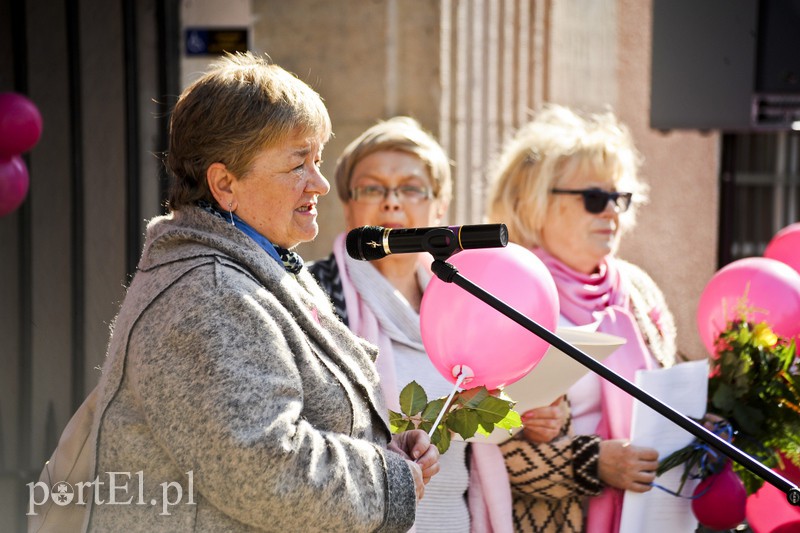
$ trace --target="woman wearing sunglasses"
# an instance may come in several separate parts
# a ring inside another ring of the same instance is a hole
[[[631,382],[637,370],[672,365],[675,359],[675,325],[663,296],[653,280],[639,268],[614,256],[622,234],[634,224],[635,206],[644,199],[646,189],[637,176],[640,159],[627,129],[610,113],[584,116],[564,107],[552,105],[539,112],[506,147],[493,174],[487,221],[507,223],[510,240],[529,248],[547,265],[558,287],[562,325],[588,327],[628,339],[604,363]],[[633,398],[591,372],[567,391],[572,415],[561,436],[549,442],[537,438],[534,427],[502,445],[514,492],[514,517],[518,531],[617,533],[624,489],[642,493],[651,489],[659,456],[655,449],[634,446],[629,443]],[[522,416],[533,426],[537,409]]]

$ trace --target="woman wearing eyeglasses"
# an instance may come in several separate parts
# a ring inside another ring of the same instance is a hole
[[[604,363],[631,382],[637,370],[671,366],[675,359],[675,325],[661,292],[645,271],[614,256],[622,234],[633,226],[636,204],[645,198],[646,187],[638,178],[640,159],[628,131],[610,112],[583,116],[563,106],[545,106],[504,149],[492,178],[487,217],[489,222],[502,222],[508,225],[510,240],[531,249],[547,265],[557,285],[560,301],[561,325],[585,326],[628,339]],[[651,488],[658,462],[657,450],[629,445],[632,397],[591,372],[567,392],[572,418],[561,436],[546,444],[525,438],[524,431],[502,445],[514,492],[514,516],[518,531],[607,533],[618,531],[623,491],[646,492]]]
[[[453,385],[439,374],[424,351],[420,331],[419,312],[423,291],[431,277],[429,266],[432,259],[428,254],[395,254],[371,263],[355,260],[346,255],[344,232],[335,240],[333,254],[327,259],[311,265],[310,269],[331,296],[338,313],[354,332],[377,345],[379,349],[377,367],[388,408],[399,412],[399,393],[406,384],[414,380],[423,387],[430,398],[447,396]],[[371,126],[346,148],[337,162],[335,181],[343,206],[348,231],[366,225],[399,228],[436,226],[441,224],[451,196],[450,162],[440,145],[410,117],[396,117]],[[440,457],[440,471],[425,488],[425,496],[418,504],[415,531],[482,532],[512,532],[511,494],[502,454],[496,445],[453,441],[447,453]]]

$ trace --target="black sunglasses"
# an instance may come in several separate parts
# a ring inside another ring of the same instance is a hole
[[[578,194],[583,197],[584,207],[588,213],[598,214],[603,212],[611,200],[620,212],[625,212],[630,206],[632,198],[632,193],[626,192],[608,192],[598,188],[581,189],[577,190],[552,188],[550,192],[554,194]]]

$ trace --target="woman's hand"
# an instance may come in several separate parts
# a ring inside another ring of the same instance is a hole
[[[566,405],[562,401],[562,396],[549,406],[545,407],[540,407],[526,411],[521,416],[523,427],[523,435],[527,441],[536,444],[546,443],[551,441],[558,436],[567,420],[568,413]]]
[[[407,464],[410,469],[414,482],[417,502],[418,502],[422,499],[424,495],[424,491],[425,483],[420,465],[409,459],[405,459]]]
[[[730,424],[725,418],[713,413],[706,413],[701,420],[702,425],[709,431],[715,434],[722,439],[730,443],[732,439],[732,428]],[[727,460],[726,456],[719,453],[712,449],[708,449],[705,459],[709,468],[721,468]]]
[[[708,430],[715,433],[723,439],[730,440],[731,436],[726,430],[725,432],[727,421],[725,418],[713,413],[706,413],[703,417],[701,421],[704,427]],[[715,432],[719,430],[723,430],[718,433]]]
[[[432,477],[440,471],[439,457],[439,453],[436,447],[431,444],[429,436],[423,430],[409,430],[393,436],[392,441],[389,445],[389,449],[399,454],[419,468],[423,484],[427,484]],[[420,488],[424,491],[424,487],[420,487],[417,490],[419,498],[421,498]],[[414,474],[414,468],[412,468],[412,474]]]
[[[629,490],[635,492],[646,492],[652,489],[651,483],[655,480],[658,463],[658,451],[648,447],[633,446],[627,439],[601,441],[599,447],[598,472],[599,478],[607,485],[623,490]]]

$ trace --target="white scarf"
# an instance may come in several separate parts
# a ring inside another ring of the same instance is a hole
[[[407,307],[403,313],[392,310],[378,311],[379,316],[372,310],[383,309],[383,298],[379,303],[373,300],[382,291],[374,290],[375,284],[380,283],[392,286],[373,266],[350,258],[345,249],[346,234],[342,233],[334,241],[333,252],[339,268],[349,325],[352,331],[379,347],[379,353],[376,364],[381,381],[381,386],[388,408],[399,412],[399,396],[392,345],[392,339],[414,347],[417,342],[423,350],[417,315]],[[513,533],[511,490],[503,457],[498,446],[493,444],[473,443],[468,498],[471,528],[474,533]],[[392,322],[395,314],[401,314],[399,325]],[[368,300],[375,304],[370,307]]]

